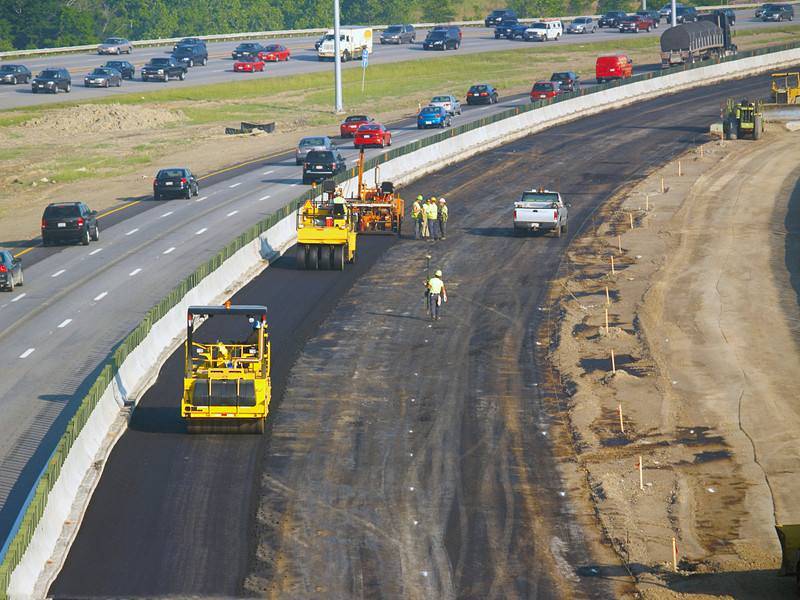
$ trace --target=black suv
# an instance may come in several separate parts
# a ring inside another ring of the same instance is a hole
[[[602,28],[605,27],[615,28],[619,26],[620,21],[627,17],[627,13],[620,11],[609,11],[604,14],[598,21],[598,27]]]
[[[187,67],[170,56],[169,58],[152,58],[149,63],[143,66],[140,71],[142,81],[147,81],[151,79],[159,79],[166,82],[171,78],[177,78],[184,81],[187,71]]]
[[[517,15],[513,10],[505,9],[497,9],[499,10],[494,10],[486,17],[484,22],[486,27],[494,27],[506,19],[517,19]]]
[[[189,67],[193,67],[196,65],[206,66],[208,59],[208,53],[206,45],[194,44],[192,45],[182,45],[173,51],[172,56],[176,61],[181,62]]]
[[[519,25],[519,21],[515,18],[507,18],[509,19],[504,19],[495,27],[494,34],[494,39],[507,38],[511,32],[513,28]]]
[[[304,185],[312,182],[330,178],[346,170],[346,162],[339,151],[321,150],[312,150],[306,156],[303,166],[303,172],[302,179]]]
[[[445,29],[436,29],[430,32],[423,43],[423,50],[445,50],[452,49],[456,50],[460,48],[461,41],[460,36],[460,30],[456,27],[449,27]]]
[[[261,43],[250,42],[246,42],[238,45],[232,52],[232,58],[235,60],[239,60],[246,57],[257,57],[264,48]]]
[[[135,66],[128,61],[122,60],[112,60],[107,62],[102,66],[115,69],[121,73],[123,79],[133,80],[135,72]]]
[[[763,11],[761,15],[762,21],[785,21],[783,20],[793,21],[794,11],[792,6],[788,4],[772,4]]]
[[[555,82],[559,82],[561,91],[570,92],[579,91],[581,87],[579,76],[574,72],[569,71],[567,72],[554,72],[551,76],[550,81]]]
[[[197,179],[188,168],[169,168],[167,169],[161,169],[157,174],[153,182],[153,196],[156,201],[169,197],[176,197],[188,199],[199,194],[199,185]]]
[[[683,23],[694,22],[698,20],[698,15],[697,11],[694,7],[686,6],[677,7],[676,12],[676,23]]]
[[[32,80],[31,84],[33,93],[37,93],[41,91],[57,93],[60,89],[68,93],[71,91],[71,78],[69,72],[63,68],[52,68],[43,70],[39,75]]]
[[[6,83],[14,85],[18,83],[29,83],[32,77],[32,74],[28,68],[23,65],[8,64],[0,66],[0,83]]]
[[[201,45],[205,46],[206,42],[200,38],[194,37],[188,37],[182,39],[176,43],[175,43],[173,47],[173,51],[178,49],[179,46],[190,45]]]
[[[83,202],[71,202],[69,203],[54,203],[47,206],[42,217],[41,230],[43,245],[49,245],[56,242],[79,242],[83,245],[88,245],[90,240],[99,241],[99,226],[96,220],[97,212],[90,210]]]

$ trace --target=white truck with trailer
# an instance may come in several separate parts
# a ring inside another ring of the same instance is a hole
[[[361,58],[364,48],[371,54],[373,50],[373,32],[371,27],[340,27],[340,57],[343,62]],[[334,30],[330,28],[323,38],[318,48],[318,60],[322,61],[327,60],[334,60],[335,56],[335,37]]]
[[[524,191],[520,199],[514,203],[513,223],[515,235],[542,230],[553,231],[556,237],[560,237],[562,233],[567,231],[568,219],[568,209],[561,196],[558,192],[543,189]]]

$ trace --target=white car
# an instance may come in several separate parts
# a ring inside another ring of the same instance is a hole
[[[571,22],[566,31],[568,33],[576,34],[595,33],[597,28],[597,24],[592,17],[578,17]]]
[[[429,106],[435,106],[444,108],[451,116],[463,114],[459,100],[454,95],[440,95],[438,96],[434,96],[429,103]]]
[[[524,33],[524,40],[529,41],[553,41],[558,40],[561,36],[563,31],[562,26],[560,21],[545,21],[532,24]]]
[[[123,53],[130,54],[133,49],[131,42],[123,38],[106,38],[98,47],[98,54],[110,54],[119,55]]]

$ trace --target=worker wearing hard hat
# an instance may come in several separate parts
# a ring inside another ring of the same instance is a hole
[[[425,210],[427,218],[430,235],[432,240],[436,240],[440,237],[439,233],[438,210],[437,198],[431,197],[425,205]]]
[[[442,278],[442,270],[436,270],[433,277],[427,281],[426,286],[428,294],[429,312],[432,320],[439,320],[440,307],[443,302],[447,302],[447,297],[445,285]]]
[[[448,209],[445,198],[439,198],[438,218],[439,232],[442,240],[446,239],[446,226],[448,218]]]
[[[414,222],[414,236],[416,240],[419,240],[422,235],[423,211],[422,203],[423,199],[423,195],[418,195],[412,206],[411,216]]]

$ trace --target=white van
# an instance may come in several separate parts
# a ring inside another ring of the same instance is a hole
[[[534,23],[525,30],[523,38],[527,41],[554,41],[559,39],[564,31],[560,20],[553,20],[551,21],[542,21]]]
[[[360,59],[364,48],[371,54],[373,49],[373,33],[371,27],[340,27],[340,55],[343,62]],[[327,60],[333,60],[335,56],[335,39],[334,30],[330,29],[323,38],[318,50],[318,58],[320,61]]]

